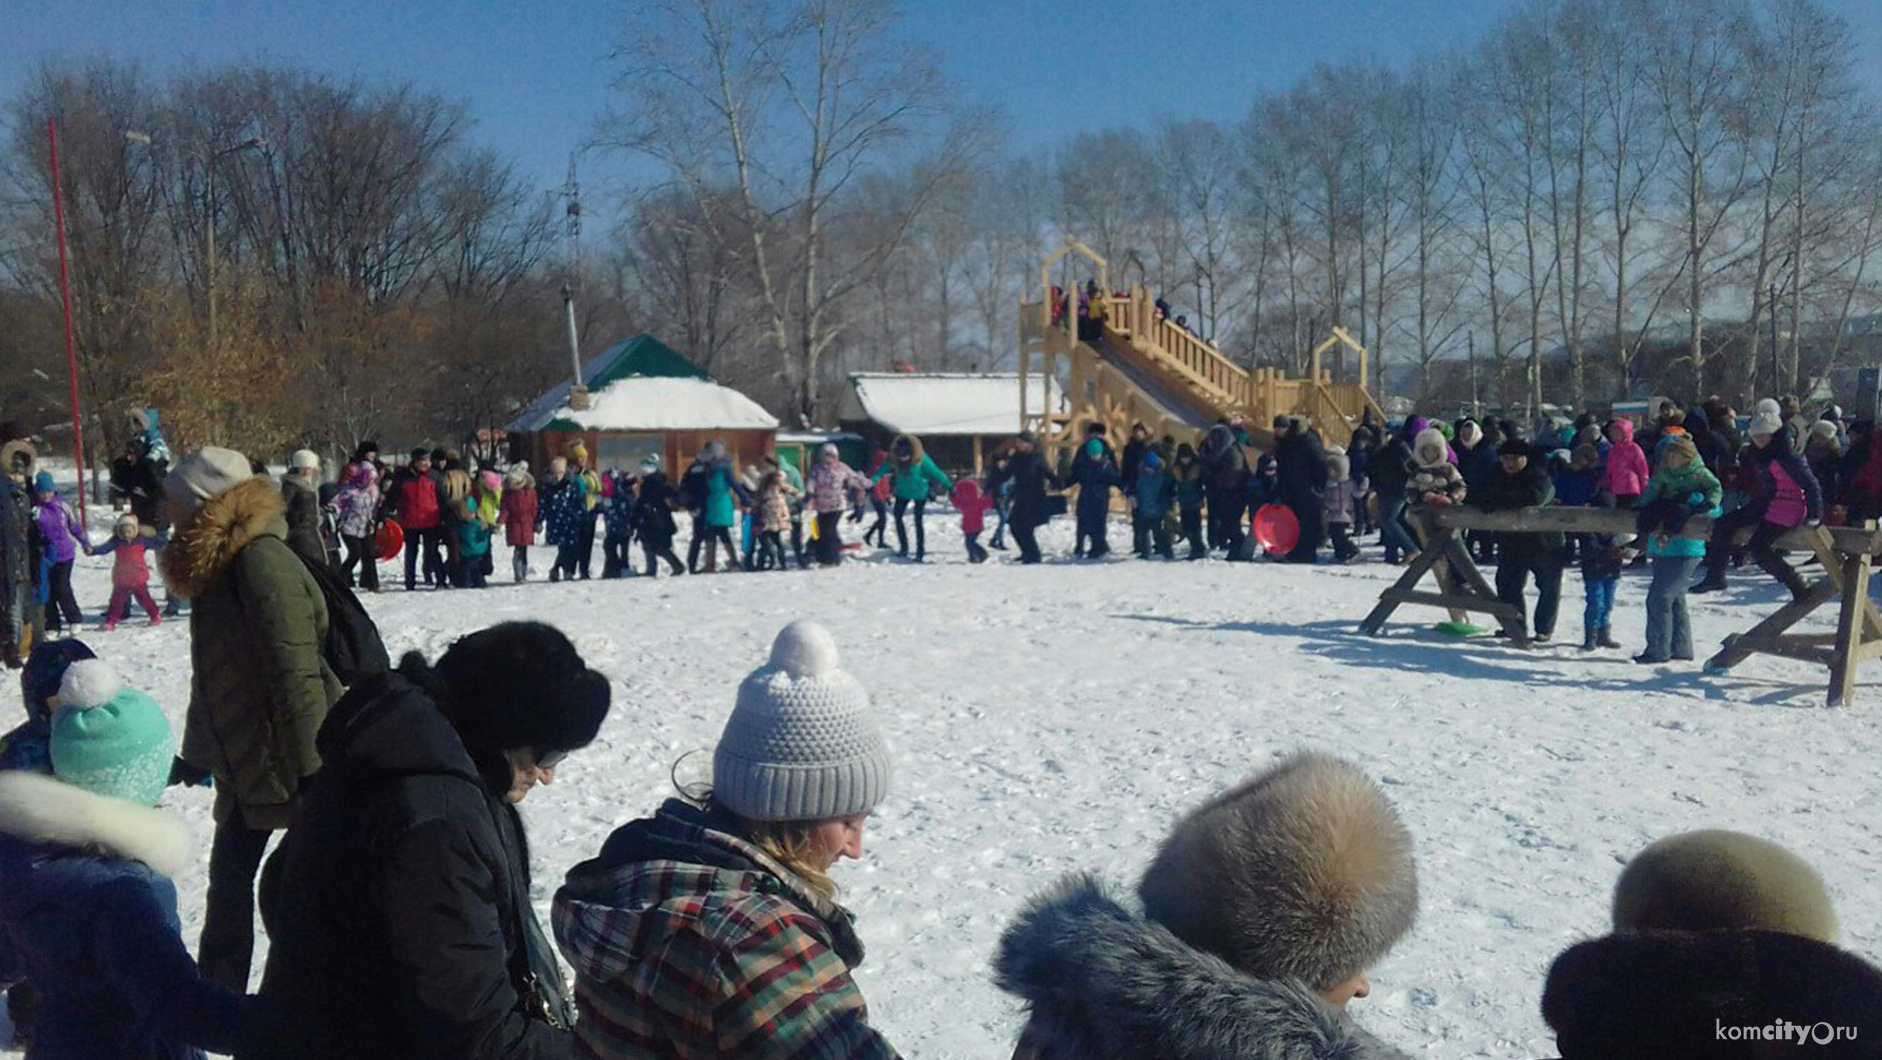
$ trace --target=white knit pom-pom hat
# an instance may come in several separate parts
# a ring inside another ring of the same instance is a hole
[[[714,755],[713,800],[744,819],[763,821],[815,821],[869,812],[887,795],[891,774],[889,751],[869,707],[868,694],[854,677],[840,668],[836,640],[823,626],[801,619],[782,629],[775,641],[768,662],[745,679]]]

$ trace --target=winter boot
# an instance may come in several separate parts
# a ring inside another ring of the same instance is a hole
[[[1720,591],[1727,587],[1722,570],[1714,570],[1709,568],[1704,578],[1698,583],[1689,589],[1689,593],[1695,593],[1700,594]]]
[[[1586,627],[1584,637],[1584,642],[1581,648],[1583,652],[1593,651],[1601,646],[1599,637],[1600,631],[1595,627]]]
[[[702,569],[702,573],[718,573],[717,559],[718,543],[716,539],[708,539],[704,546],[704,555]]]
[[[1612,637],[1612,626],[1602,626],[1598,631],[1598,637],[1597,642],[1601,648],[1617,649],[1622,646]]]

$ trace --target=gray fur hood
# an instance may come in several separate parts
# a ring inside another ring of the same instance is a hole
[[[1033,901],[1004,933],[994,961],[997,985],[1027,1002],[1031,1015],[1019,1053],[1052,1060],[1406,1060],[1406,1055],[1381,1043],[1302,984],[1250,978],[1217,957],[1190,948],[1163,927],[1126,908],[1092,877],[1074,876]]]

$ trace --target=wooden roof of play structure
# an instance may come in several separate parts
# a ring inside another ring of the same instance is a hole
[[[741,392],[719,384],[704,370],[651,335],[641,334],[613,345],[583,364],[583,383],[590,393],[585,408],[576,409],[570,400],[571,382],[562,382],[535,401],[518,416],[508,429],[517,432],[547,431],[766,430],[777,428],[777,419]]]
[[[1122,295],[1106,294],[1097,300],[1102,319],[1101,336],[1082,341],[1078,334],[1074,290],[1064,319],[1053,320],[1051,271],[1068,256],[1077,254],[1094,265],[1101,291],[1111,291],[1106,261],[1075,238],[1042,264],[1040,301],[1021,304],[1020,361],[1022,379],[1037,373],[1056,378],[1060,357],[1069,361],[1068,409],[1048,411],[1029,403],[1022,418],[1055,449],[1076,436],[1081,425],[1100,421],[1119,436],[1134,423],[1143,422],[1156,434],[1193,434],[1224,418],[1264,428],[1277,415],[1304,416],[1325,429],[1355,424],[1368,409],[1381,419],[1385,416],[1368,391],[1370,353],[1339,326],[1309,355],[1310,376],[1297,380],[1276,369],[1246,369],[1156,311],[1154,296],[1138,285]],[[1343,364],[1349,352],[1356,356],[1354,377],[1338,380],[1322,359],[1331,350]]]

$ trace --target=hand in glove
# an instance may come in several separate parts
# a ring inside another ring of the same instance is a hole
[[[174,757],[168,781],[168,786],[213,787],[213,776],[209,771],[201,769],[189,763],[180,757]]]

